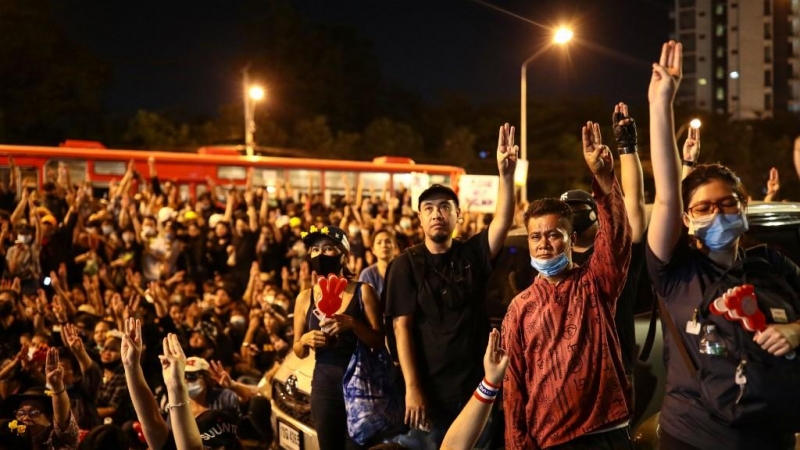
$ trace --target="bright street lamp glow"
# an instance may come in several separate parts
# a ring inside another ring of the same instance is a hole
[[[553,42],[557,44],[564,44],[570,41],[573,37],[573,33],[570,29],[562,27],[562,28],[557,29],[555,33],[553,38]]]
[[[690,121],[690,127],[694,128],[695,129],[699,129],[701,126],[701,121],[698,119],[694,119]]]
[[[252,99],[257,101],[263,99],[265,93],[264,92],[263,88],[262,88],[258,86],[254,86],[249,89],[249,97]]]
[[[733,79],[738,79],[739,77],[739,72],[737,71],[734,71],[730,72],[730,78]]]

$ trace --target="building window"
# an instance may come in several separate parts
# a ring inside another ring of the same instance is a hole
[[[681,8],[694,7],[695,5],[695,0],[680,0],[679,5]]]
[[[725,56],[725,48],[722,46],[717,46],[715,52],[716,59],[717,58],[724,58]]]
[[[739,97],[734,95],[731,97],[731,101],[735,101],[734,102],[739,100]]]
[[[699,34],[698,36],[698,40],[704,40],[706,38],[705,34]]]
[[[725,89],[721,87],[718,87],[716,90],[716,94],[715,96],[717,101],[724,101],[725,99]]]
[[[765,46],[764,55],[764,62],[767,63],[771,63],[772,61],[772,50],[771,46]]]
[[[683,50],[686,54],[686,52],[694,52],[696,49],[696,44],[695,33],[689,32],[691,33],[681,33],[679,40],[683,45]]]
[[[699,56],[698,59],[699,62],[705,62],[706,58],[703,56]]]
[[[771,39],[772,37],[772,30],[771,23],[768,22],[764,24],[764,38],[767,39]]]
[[[732,26],[731,28],[731,32],[738,32],[738,26]]]
[[[725,11],[725,7],[724,3],[717,3],[715,7],[715,14],[718,15],[723,15]]]
[[[725,71],[723,67],[719,66],[716,69],[715,74],[715,78],[719,80],[720,80],[725,78]]]
[[[701,85],[707,85],[707,79],[705,78],[699,78],[698,80],[698,84]]]
[[[732,55],[738,55],[739,52],[738,49],[732,49],[731,52]]]
[[[688,11],[684,11],[680,13],[679,18],[679,29],[692,29],[696,27],[696,18],[694,9]]]
[[[770,93],[765,93],[764,96],[764,106],[765,110],[772,110],[773,108],[772,94]]]
[[[764,73],[764,86],[767,87],[771,87],[772,85],[772,71],[770,70],[765,70]]]
[[[715,35],[718,37],[724,36],[725,34],[725,26],[722,24],[717,24],[715,28]]]
[[[764,0],[764,15],[766,16],[770,16],[772,12],[772,0]]]

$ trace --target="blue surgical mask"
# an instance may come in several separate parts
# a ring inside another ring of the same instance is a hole
[[[569,264],[569,260],[565,252],[549,259],[541,259],[531,256],[531,266],[541,274],[546,277],[551,277],[563,272]]]
[[[722,214],[720,213],[705,217],[689,219],[689,234],[694,236],[701,241],[708,248],[716,251],[729,249],[736,243],[737,239],[749,229],[747,221],[743,212],[735,214]]]

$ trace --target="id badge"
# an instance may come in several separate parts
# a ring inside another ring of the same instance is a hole
[[[701,323],[699,321],[693,320],[689,320],[686,324],[686,333],[688,334],[695,335],[699,335],[701,331],[702,327]]]

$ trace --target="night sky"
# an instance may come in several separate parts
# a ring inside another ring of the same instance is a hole
[[[56,14],[70,36],[110,64],[113,76],[106,104],[112,112],[129,112],[141,108],[155,110],[171,108],[193,113],[214,114],[219,105],[237,101],[240,95],[242,25],[247,19],[244,1],[232,0],[110,2],[75,0],[55,2]],[[432,101],[447,93],[458,93],[476,101],[519,101],[520,63],[550,40],[547,30],[472,0],[296,0],[295,7],[311,22],[351,26],[373,43],[385,78]],[[571,23],[577,36],[567,51],[553,47],[529,66],[529,92],[532,98],[553,98],[589,95],[612,101],[643,103],[650,72],[650,63],[656,60],[661,44],[669,35],[669,0],[499,0],[487,2],[525,18],[547,25]]]

